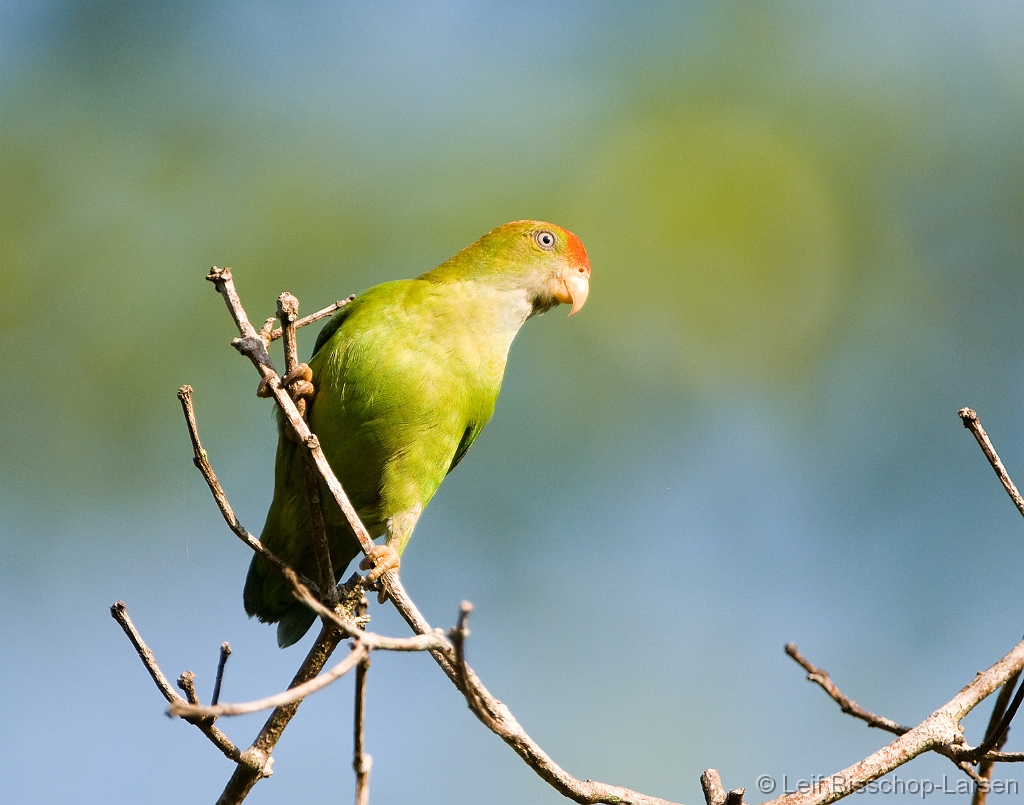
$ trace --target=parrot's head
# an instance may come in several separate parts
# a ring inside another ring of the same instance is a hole
[[[505,270],[531,294],[535,313],[543,313],[558,304],[571,304],[570,317],[582,308],[588,297],[591,269],[584,245],[575,234],[556,225],[541,221],[523,220],[506,224],[485,235],[481,242],[492,240],[505,257]]]
[[[525,293],[532,315],[542,313],[559,304],[571,304],[570,317],[582,308],[588,297],[591,269],[585,247],[575,234],[554,224],[531,220],[521,220],[505,224],[491,231],[434,271],[426,275],[453,280],[470,279],[505,289]]]

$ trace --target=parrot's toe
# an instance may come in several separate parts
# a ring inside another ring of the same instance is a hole
[[[257,388],[256,395],[260,398],[269,398],[273,396],[273,394],[269,386],[269,380],[274,375],[269,375],[266,377],[262,378]]]
[[[388,544],[375,545],[370,553],[360,563],[360,569],[370,571],[367,575],[367,581],[371,584],[375,584],[386,573],[393,570],[398,571],[400,564],[400,558],[396,550]],[[378,603],[385,603],[387,595],[384,589],[380,589],[378,595]]]
[[[313,396],[315,392],[314,387],[311,382],[313,375],[312,371],[308,365],[304,363],[299,363],[281,379],[282,385],[288,389],[292,397],[296,400]]]

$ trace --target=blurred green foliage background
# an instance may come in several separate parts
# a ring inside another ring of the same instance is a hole
[[[793,639],[865,707],[914,724],[1021,638],[1021,523],[955,412],[975,406],[1011,471],[1024,472],[1024,324],[1024,10],[1016,3],[293,3],[7,0],[0,4],[0,320],[8,380],[0,386],[0,669],[7,695],[0,794],[9,802],[213,801],[231,766],[191,728],[161,716],[161,701],[105,607],[122,597],[170,677],[191,667],[207,696],[220,641],[233,643],[223,697],[249,699],[282,688],[300,660],[240,610],[247,551],[226,531],[192,462],[174,390],[191,382],[206,449],[245,525],[258,533],[270,497],[274,431],[251,368],[230,349],[231,322],[204,275],[210,264],[230,265],[253,321],[269,316],[282,289],[297,294],[306,313],[383,280],[422,273],[505,220],[542,217],[573,229],[587,245],[594,271],[589,305],[569,323],[557,312],[528,325],[515,344],[495,420],[431,505],[404,559],[403,581],[433,624],[449,626],[463,597],[475,602],[470,661],[540,743],[572,772],[685,802],[700,802],[699,773],[715,765],[731,788],[770,774],[783,786],[843,768],[887,740],[840,714],[781,653]],[[561,802],[479,723],[425,656],[377,656],[371,673],[369,742],[375,802]],[[349,796],[350,682],[309,699],[280,743],[274,777],[256,787],[252,803]],[[902,780],[958,774],[935,758],[900,770]],[[262,718],[225,722],[227,734],[246,745]],[[387,609],[374,609],[374,629],[405,633]],[[987,713],[967,722],[976,741]]]

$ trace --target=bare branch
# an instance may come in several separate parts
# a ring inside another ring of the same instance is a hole
[[[452,644],[438,631],[407,639],[385,638],[365,632],[358,635],[359,640],[374,649],[405,650],[429,650],[464,694],[471,709],[485,725],[508,744],[544,779],[562,794],[580,803],[616,802],[622,805],[674,805],[668,801],[623,788],[589,780],[581,781],[566,772],[546,754],[520,726],[506,706],[492,695],[464,661],[464,649],[458,646],[468,635],[466,620],[473,607],[467,602],[463,602],[460,612],[459,624],[448,634],[454,639]],[[297,596],[320,615],[355,637],[357,628],[327,610],[318,602],[302,590],[293,573],[287,575]]]
[[[356,786],[355,801],[356,805],[369,805],[369,791],[370,773],[373,761],[372,756],[364,751],[364,725],[366,676],[370,663],[369,657],[359,663],[356,670],[354,716],[353,768],[356,776]]]
[[[1005,489],[1019,511],[1024,515],[1024,500],[1013,483],[981,423],[976,412],[972,409],[965,407],[958,412],[964,426],[972,432]]]
[[[234,513],[218,480],[209,462],[207,454],[200,442],[192,400],[193,390],[189,384],[179,388],[178,397],[182,406],[194,452],[193,462],[205,479],[210,490],[225,521],[233,533],[252,550],[280,571],[289,567],[244,528]],[[302,576],[304,583],[319,594],[319,587],[313,582]]]
[[[294,324],[296,328],[300,328],[321,319],[332,315],[338,310],[346,306],[356,298],[355,293],[343,300],[340,300],[312,314],[296,320]],[[281,338],[283,334],[282,329],[278,328],[267,332],[265,340],[269,343]]]
[[[845,713],[864,720],[869,726],[879,728],[901,736],[911,729],[889,719],[867,711],[843,694],[832,681],[827,671],[812,664],[801,654],[793,642],[785,647],[785,652],[808,672],[808,680],[817,683],[838,704]],[[970,764],[969,759],[953,758],[947,751],[935,750],[946,755],[962,771],[977,783],[982,783],[982,778]]]
[[[463,693],[470,708],[480,721],[503,740],[543,779],[562,795],[584,805],[595,803],[616,803],[620,805],[674,805],[668,801],[625,788],[590,780],[581,781],[562,769],[522,728],[505,705],[491,694],[464,660],[464,642],[469,633],[465,623],[473,607],[467,602],[462,602],[458,625],[448,633],[453,642],[448,653],[432,652],[433,657],[445,656],[446,663],[441,666]]]
[[[123,601],[118,601],[109,608],[112,616],[121,627],[136,650],[140,659],[162,695],[170,703],[185,703],[184,699],[174,691],[169,682],[160,669],[151,650],[145,643],[129,617]],[[209,720],[203,719],[186,718],[185,720],[197,727],[219,749],[230,759],[240,764],[246,764],[242,754],[226,735]]]
[[[900,736],[896,740],[864,759],[843,770],[823,779],[809,789],[790,793],[770,801],[772,805],[821,805],[837,801],[926,751],[934,751],[956,760],[964,760],[972,750],[964,744],[960,721],[978,704],[1024,668],[1024,640],[1007,655],[985,671],[980,673],[951,700],[933,713],[919,725]]]

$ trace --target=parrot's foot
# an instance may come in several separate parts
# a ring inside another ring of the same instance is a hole
[[[397,571],[400,565],[400,558],[396,550],[388,544],[375,545],[370,553],[360,562],[360,569],[370,571],[367,575],[367,581],[371,584],[376,584],[384,574],[392,570]],[[378,592],[378,603],[384,603],[387,599],[386,591],[382,588]]]
[[[297,401],[313,397],[316,392],[311,382],[313,374],[308,364],[299,363],[281,379],[281,383],[289,392],[293,399]]]
[[[281,378],[280,383],[283,388],[287,389],[294,400],[298,401],[313,397],[316,392],[311,382],[313,375],[308,364],[301,363],[296,365],[293,369]],[[273,396],[268,384],[272,374],[260,380],[257,390],[257,397],[268,398]]]

